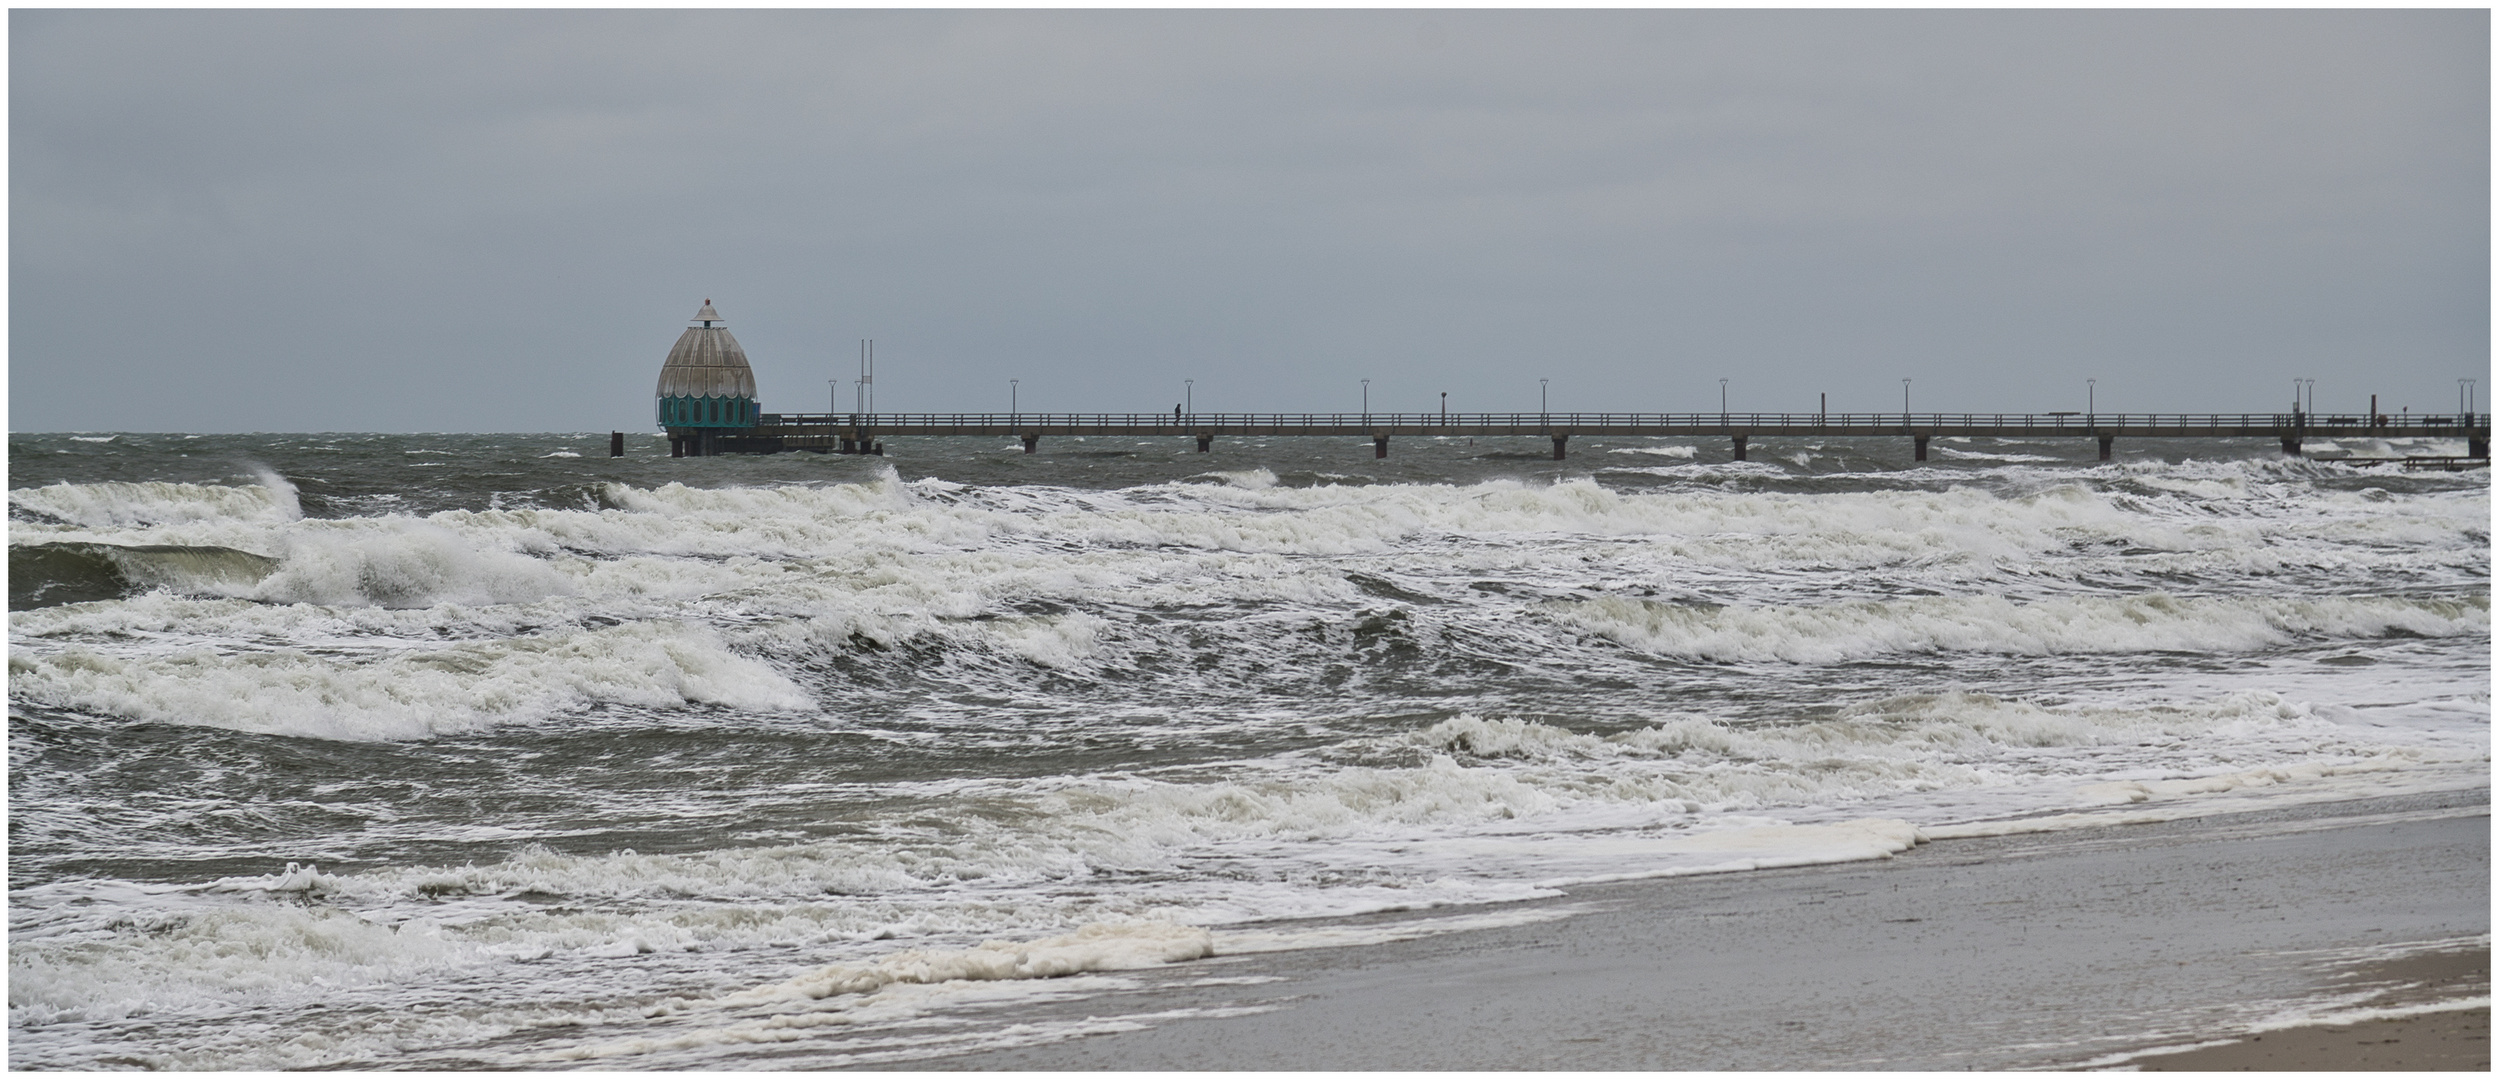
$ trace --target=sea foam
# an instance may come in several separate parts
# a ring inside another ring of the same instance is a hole
[[[2488,600],[2373,597],[2297,599],[2181,597],[2156,594],[2117,597],[2078,597],[2022,602],[1995,596],[1917,598],[1832,605],[1768,607],[1695,605],[1610,597],[1554,605],[1556,619],[1654,653],[1730,662],[1833,663],[1901,653],[1964,652],[2063,655],[2142,652],[2227,653],[2273,648],[2301,639],[2371,639],[2396,634],[2436,637],[2489,633]]]
[[[697,702],[768,711],[813,709],[813,699],[769,667],[729,652],[712,631],[691,625],[641,624],[403,650],[365,659],[319,655],[292,649],[236,653],[199,649],[140,656],[80,645],[41,655],[10,655],[12,694],[56,707],[107,714],[144,722],[196,725],[270,734],[356,740],[421,738],[531,721],[607,704],[673,709]]]

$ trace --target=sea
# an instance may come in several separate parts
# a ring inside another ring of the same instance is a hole
[[[1569,913],[1549,899],[1589,884],[1885,858],[1954,837],[2185,817],[2262,806],[2489,784],[2491,486],[2488,471],[2405,471],[2387,455],[2462,453],[2438,440],[2337,446],[2350,460],[2285,459],[2271,440],[2119,440],[2108,463],[2089,439],[1938,438],[1918,463],[1906,438],[1755,440],[1747,462],[1717,440],[1576,437],[1560,462],[1543,439],[1399,438],[1381,460],[1366,439],[1144,438],[890,439],[885,454],[669,458],[661,437],[590,434],[13,434],[9,441],[8,1065],[14,1069],[719,1069],[891,1065],[1189,1019],[1146,993],[1143,975],[1250,952],[1331,947]]]

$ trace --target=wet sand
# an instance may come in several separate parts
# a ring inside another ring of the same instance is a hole
[[[2476,998],[2487,1001],[2489,986],[2489,948],[2484,946],[2438,951],[2388,961],[2350,965],[2337,981],[2361,999],[2358,1008],[2391,1011],[2424,1007],[2440,1010],[2417,1015],[2381,1017],[2348,1024],[2318,1024],[2253,1032],[2229,1044],[2139,1058],[2135,1062],[2142,1071],[2284,1071],[2489,1070],[2490,1027],[2488,1006],[2448,1010],[2440,1007]]]
[[[2232,1069],[2273,1054],[2260,1068],[2293,1068],[2292,1057],[2368,1063],[2325,1067],[2474,1067],[2411,1054],[2439,1040],[2378,1031],[2442,1031],[2469,1042],[2462,1012],[2348,1029],[2369,1042],[2364,1059],[2298,1049],[2332,1035],[2255,1029],[2353,1002],[2367,951],[2444,941],[2446,955],[2478,944],[2480,992],[2486,989],[2490,904],[2487,788],[2053,834],[1939,841],[1886,861],[1574,888],[1570,897],[1516,908],[1527,916],[1561,905],[1583,909],[1566,918],[1367,945],[1226,957],[1146,973],[1136,993],[1032,1009],[1019,1018],[1041,1028],[1076,1022],[1130,1030],[910,1064],[917,1069],[1988,1069],[2090,1066]],[[2245,1044],[2118,1063],[2129,1052],[2251,1036]],[[2459,995],[2466,981],[2401,992]],[[1376,925],[1431,917],[1426,913],[1365,920]]]
[[[2346,1025],[2323,1025],[2277,1030],[2226,1045],[2142,1059],[2140,1071],[2489,1071],[2490,1019],[2488,1007],[2475,1009]]]

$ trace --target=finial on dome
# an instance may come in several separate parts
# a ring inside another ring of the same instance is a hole
[[[708,328],[714,323],[725,321],[714,308],[710,299],[706,298],[694,318]]]

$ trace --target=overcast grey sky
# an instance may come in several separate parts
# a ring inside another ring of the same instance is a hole
[[[648,430],[659,362],[701,300],[712,298],[752,357],[767,409],[817,410],[874,336],[883,411],[1004,409],[1013,377],[1026,410],[1168,410],[1192,378],[1199,410],[1354,409],[1367,376],[1373,409],[1533,409],[1544,377],[1556,410],[1716,410],[1723,377],[1735,410],[1897,409],[1905,376],[1918,410],[2079,410],[2094,376],[2102,411],[2287,409],[2293,377],[2315,376],[2320,408],[2453,411],[2459,376],[2489,380],[2489,13],[2482,11],[251,12],[17,10],[10,12],[10,422],[13,430]]]

